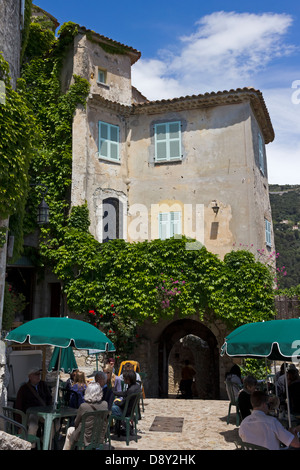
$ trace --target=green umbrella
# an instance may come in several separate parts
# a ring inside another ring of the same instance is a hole
[[[61,368],[62,350],[71,346],[80,349],[93,349],[99,352],[106,352],[116,351],[113,343],[107,338],[105,334],[92,325],[86,322],[66,317],[43,317],[27,322],[8,333],[5,340],[23,343],[28,342],[33,345],[48,345],[57,346],[59,349],[57,368],[57,381],[55,395],[54,407],[56,407],[58,398],[59,378],[59,372]]]
[[[225,338],[225,341],[221,349],[221,355],[227,354],[232,357],[265,358],[272,360],[290,361],[294,361],[298,360],[300,341],[300,319],[294,318],[285,320],[273,320],[262,322],[251,323],[243,325],[236,329]]]
[[[221,349],[221,357],[225,354],[231,357],[252,358],[264,358],[272,360],[299,362],[300,348],[300,319],[297,318],[282,320],[272,320],[264,322],[256,322],[243,325],[236,329],[225,338],[225,341]],[[287,402],[289,426],[291,426],[291,420],[288,393],[287,394]],[[288,389],[286,370],[285,368],[286,390]]]
[[[62,372],[71,374],[73,371],[78,369],[78,366],[76,362],[73,350],[71,346],[67,347],[69,348],[64,348],[62,349],[58,347],[55,347],[48,367],[48,371],[56,370],[57,372],[58,368],[58,364],[60,358],[60,369]],[[61,352],[61,356],[59,359],[60,351]]]
[[[21,343],[28,342],[33,345],[50,345],[57,346],[61,348],[66,348],[71,345],[78,349],[96,349],[100,352],[106,352],[116,351],[113,343],[107,338],[105,334],[89,323],[79,320],[66,317],[43,317],[27,322],[8,333],[6,340]]]

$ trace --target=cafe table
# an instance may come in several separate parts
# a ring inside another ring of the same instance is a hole
[[[27,409],[27,417],[31,414],[37,415],[39,417],[44,419],[44,425],[43,446],[43,450],[49,450],[51,442],[50,443],[52,424],[55,419],[60,419],[60,418],[76,416],[77,412],[77,409],[69,407],[63,406],[58,408],[54,408],[52,404],[48,406],[42,406],[32,407]]]

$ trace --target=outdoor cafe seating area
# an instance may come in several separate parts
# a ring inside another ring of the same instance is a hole
[[[10,370],[10,381],[14,382],[21,367],[24,378],[27,374],[26,380],[18,384],[17,391],[14,383],[13,393],[8,394],[7,406],[3,406],[0,415],[1,427],[5,432],[30,444],[29,448],[33,450],[73,450],[112,449],[111,436],[115,439],[125,437],[127,447],[132,439],[137,440],[137,425],[141,415],[141,410],[145,396],[138,361],[124,361],[117,372],[113,367],[115,361],[110,357],[115,351],[114,345],[102,332],[91,325],[81,321],[67,318],[45,318],[31,321],[11,331],[6,338],[10,345],[42,345],[55,346],[48,367],[48,372],[55,373],[55,381],[50,384],[42,380],[43,367],[39,365],[26,370],[20,359],[14,363],[14,368]],[[74,349],[92,351],[102,355],[102,359],[113,362],[99,370],[97,360],[97,369],[89,377],[79,370],[75,358]],[[38,360],[38,354],[30,357],[31,361]],[[118,389],[114,386],[118,383]]]

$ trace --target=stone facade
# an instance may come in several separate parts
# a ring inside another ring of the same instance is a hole
[[[130,242],[155,239],[160,236],[159,214],[180,213],[181,233],[202,242],[209,251],[218,254],[221,258],[235,246],[247,247],[255,253],[259,249],[271,250],[274,244],[268,187],[265,145],[273,140],[274,132],[262,94],[253,87],[151,102],[131,85],[131,68],[140,56],[140,51],[80,27],[79,32],[66,54],[61,76],[63,92],[69,88],[75,74],[87,79],[92,87],[85,107],[79,106],[73,119],[73,147],[71,205],[81,205],[87,201],[91,223],[90,230],[98,241],[104,241],[106,227],[115,224],[115,237],[106,231],[108,238],[123,238]],[[140,361],[141,370],[147,374],[144,383],[147,397],[167,396],[178,392],[179,371],[186,357],[197,369],[195,393],[199,398],[218,398],[226,395],[223,384],[226,371],[231,367],[230,358],[219,358],[219,350],[228,331],[219,321],[201,320],[195,316],[184,320],[175,317],[172,321],[162,320],[156,325],[146,321],[139,331],[140,342],[133,359]],[[159,125],[177,123],[180,137],[180,155],[174,160],[159,161],[156,152]],[[35,301],[33,317],[50,314],[49,285],[56,282],[48,275],[39,289],[40,306]],[[101,138],[105,145],[111,145],[111,154],[105,157],[100,149]],[[107,217],[106,204],[114,207],[115,218]],[[270,241],[266,244],[266,220],[270,225]],[[112,133],[109,139],[104,137],[105,132]]]
[[[139,56],[137,52],[125,47],[121,54],[108,52],[102,48],[104,39],[95,33],[91,42],[86,35],[78,35],[69,54],[63,74],[65,86],[71,83],[73,72],[88,79],[91,85],[91,92],[85,109],[79,108],[74,118],[73,131],[72,205],[79,205],[88,202],[91,222],[90,230],[99,241],[103,240],[104,213],[103,202],[109,198],[117,200],[119,204],[119,223],[122,228],[118,236],[129,241],[151,240],[159,237],[158,213],[177,211],[181,213],[182,233],[203,242],[208,250],[223,256],[235,245],[251,247],[254,252],[266,248],[265,219],[272,223],[268,189],[266,158],[263,144],[263,170],[259,161],[259,135],[266,144],[274,139],[273,129],[263,98],[259,91],[248,88],[168,100],[148,102],[141,94],[137,103],[137,91],[131,87],[130,73],[131,65]],[[168,122],[181,122],[181,157],[176,161],[157,162],[155,158],[154,125]],[[115,161],[99,156],[99,122],[109,123],[119,130],[119,158]],[[97,82],[99,69],[106,73],[106,83]],[[217,215],[213,210],[215,203],[219,208]],[[271,228],[271,246],[275,245]],[[119,49],[111,40],[111,48]]]
[[[115,236],[131,241],[159,238],[159,212],[181,212],[181,232],[204,243],[208,250],[222,257],[235,246],[249,247],[255,254],[258,249],[270,250],[274,245],[270,202],[269,201],[265,145],[273,140],[274,132],[262,94],[257,90],[249,88],[150,102],[131,85],[131,68],[141,55],[138,51],[93,32],[81,28],[66,56],[62,77],[62,86],[65,91],[72,82],[74,73],[88,79],[91,86],[86,108],[78,107],[73,123],[72,205],[80,205],[87,201],[91,222],[90,231],[100,243],[105,237],[105,224],[110,225],[111,220],[106,218],[105,201],[118,201],[118,227]],[[225,395],[224,382],[225,372],[231,367],[231,360],[225,358],[219,359],[219,351],[227,332],[223,324],[193,317],[185,320],[160,321],[156,326],[146,321],[138,333],[141,339],[132,359],[138,360],[146,376],[144,385],[147,397],[166,396],[177,393],[181,368],[186,357],[197,369],[195,393],[199,398],[218,398]],[[156,124],[180,122],[181,154],[177,160],[158,162],[155,156],[155,128]],[[101,157],[99,123],[105,123],[118,131],[118,159]],[[269,221],[271,229],[270,246],[266,246],[265,220]],[[213,209],[216,204],[219,208],[216,214]]]

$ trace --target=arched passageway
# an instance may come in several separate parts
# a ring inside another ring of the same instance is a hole
[[[167,398],[169,391],[169,364],[170,354],[174,346],[179,341],[184,338],[187,343],[197,336],[203,347],[203,353],[205,357],[202,362],[202,367],[199,353],[199,347],[193,350],[190,346],[190,353],[193,357],[194,365],[197,371],[197,382],[202,385],[198,388],[198,397],[201,398],[219,399],[219,355],[216,338],[209,328],[203,324],[197,321],[189,319],[184,319],[175,321],[165,328],[160,337],[159,342],[158,370],[159,384],[159,396]],[[183,363],[183,359],[190,358],[185,351],[185,356],[177,358],[179,362]],[[198,353],[194,354],[197,349]]]

